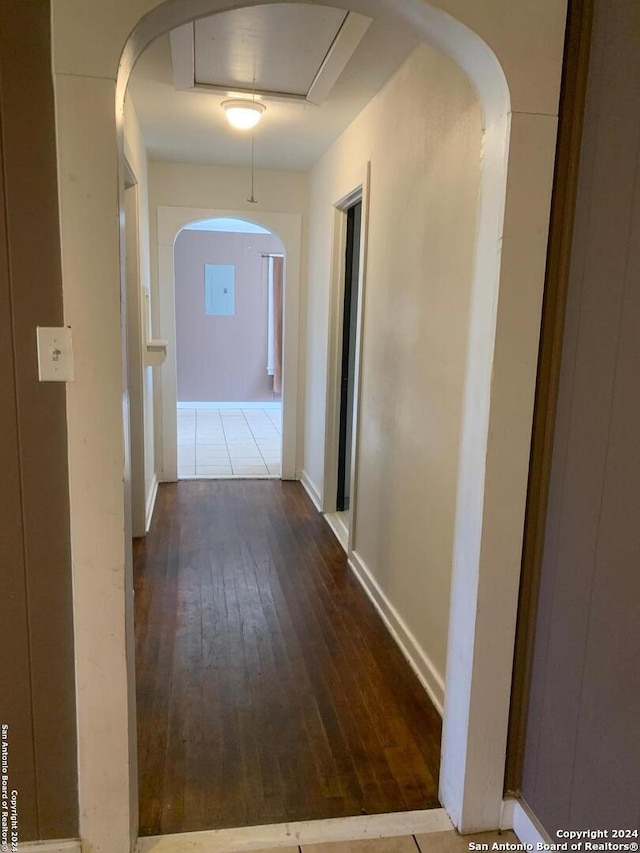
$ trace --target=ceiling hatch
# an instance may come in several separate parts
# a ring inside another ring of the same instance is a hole
[[[171,32],[171,48],[175,89],[209,91],[213,93],[242,94],[254,92],[260,97],[321,103],[328,95],[371,23],[368,17],[336,8],[306,4],[285,3],[249,7],[217,14],[185,25]]]

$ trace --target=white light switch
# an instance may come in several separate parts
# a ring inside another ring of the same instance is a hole
[[[38,372],[40,381],[54,381],[67,382],[73,380],[73,361],[71,329],[67,327],[37,327]]]

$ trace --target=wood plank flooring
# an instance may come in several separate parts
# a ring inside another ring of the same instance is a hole
[[[140,825],[141,836],[436,807],[441,719],[346,564],[344,552],[298,482],[208,480],[161,485],[149,536],[134,542]]]

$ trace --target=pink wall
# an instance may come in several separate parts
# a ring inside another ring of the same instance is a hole
[[[177,351],[177,380],[178,402],[206,401],[219,402],[271,401],[280,397],[273,394],[273,378],[267,375],[267,261],[261,257],[262,253],[283,253],[283,245],[276,235],[195,231],[183,231],[178,236],[175,246],[175,284]],[[205,314],[204,264],[226,264],[235,266],[235,314],[231,316],[209,316]]]

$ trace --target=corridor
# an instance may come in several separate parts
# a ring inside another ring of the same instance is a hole
[[[343,551],[299,483],[274,481],[193,480],[160,486],[151,534],[134,542],[135,582],[140,835],[148,835],[438,807],[437,792],[441,719],[348,567]]]

